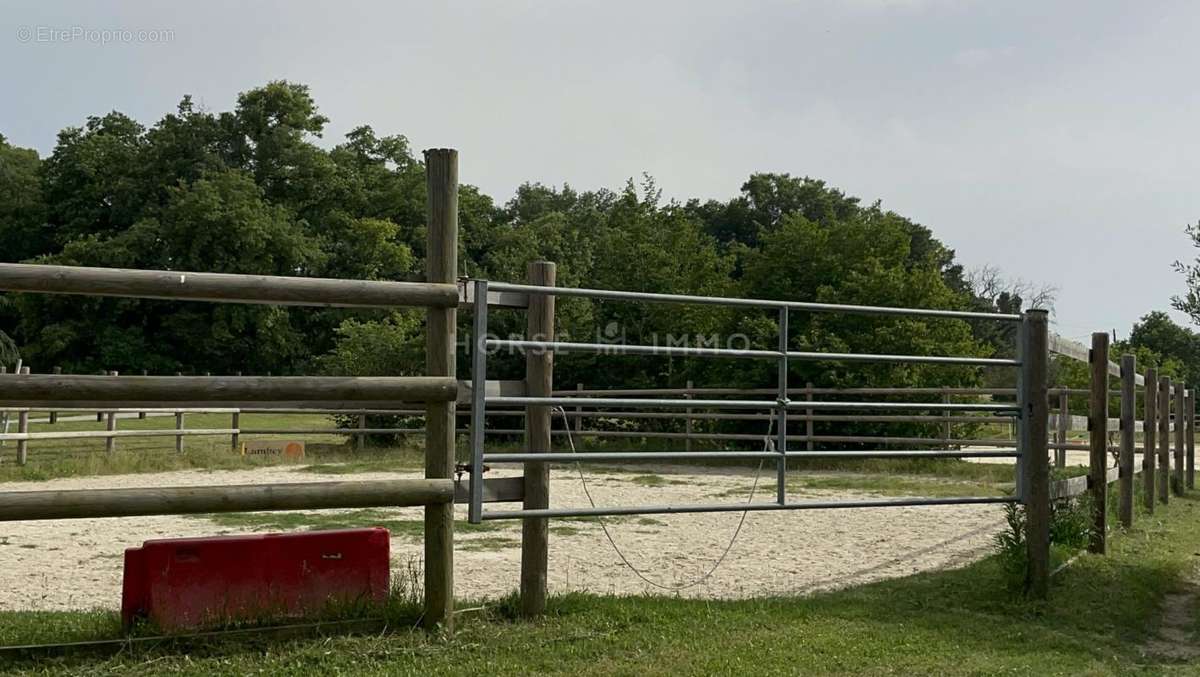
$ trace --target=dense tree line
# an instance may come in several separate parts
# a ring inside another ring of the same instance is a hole
[[[0,251],[4,260],[77,265],[395,280],[420,279],[423,268],[425,196],[423,166],[403,136],[378,136],[369,126],[358,127],[331,149],[317,145],[327,122],[303,84],[273,82],[240,95],[232,111],[204,111],[185,95],[176,110],[148,127],[118,112],[88,118],[82,126],[64,129],[47,158],[0,140]],[[460,193],[460,269],[463,274],[521,281],[528,261],[543,258],[557,262],[559,285],[893,306],[1019,311],[1026,289],[967,275],[950,249],[927,228],[876,203],[866,204],[815,178],[756,173],[728,200],[664,201],[650,176],[613,190],[578,191],[568,186],[523,185],[503,204],[465,184]],[[6,294],[0,302],[0,330],[12,339],[0,359],[12,359],[15,348],[38,370],[58,364],[71,374],[106,369],[141,372],[406,374],[422,371],[421,314]],[[706,306],[645,305],[564,300],[559,304],[559,330],[569,339],[775,347],[775,316]],[[1011,329],[984,322],[793,313],[792,348],[815,351],[991,355],[1011,353]],[[556,367],[560,384],[679,386],[690,378],[699,384],[762,385],[773,383],[774,364],[562,354]],[[976,384],[984,377],[975,369],[938,366],[817,362],[796,365],[795,380],[829,386],[880,384],[924,386]],[[522,315],[497,311],[492,327],[501,335],[521,333]],[[519,358],[499,356],[493,376],[515,376],[521,369]]]

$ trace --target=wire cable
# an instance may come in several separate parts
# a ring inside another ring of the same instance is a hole
[[[653,587],[672,592],[677,592],[700,585],[713,576],[725,560],[736,542],[745,523],[749,510],[743,510],[737,525],[726,547],[711,568],[697,579],[678,586],[662,584],[649,578],[632,564],[613,538],[603,517],[598,515],[597,519],[607,540],[623,564],[645,583]],[[573,440],[569,418],[563,407],[554,407],[562,416],[571,454],[578,453]],[[593,509],[598,508],[589,489],[580,461],[575,461],[576,466],[584,493]],[[775,420],[773,416],[769,422],[768,429],[764,437],[764,451],[774,451],[772,435]],[[765,459],[760,459],[751,490],[746,503],[752,503],[760,478]]]

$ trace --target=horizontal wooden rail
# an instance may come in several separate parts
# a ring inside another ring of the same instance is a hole
[[[0,291],[22,292],[264,304],[345,307],[388,307],[411,306],[448,308],[457,307],[459,296],[456,285],[407,282],[373,281],[192,272],[158,271],[10,263],[0,264]]]
[[[4,379],[0,404],[27,406],[30,400],[50,402],[86,400],[111,401],[156,403],[180,401],[279,400],[388,400],[399,402],[453,401],[457,396],[457,380],[444,377],[247,377],[225,376],[93,376],[52,374],[12,376]]]
[[[450,503],[454,498],[454,482],[449,479],[398,479],[400,480],[207,486],[4,492],[0,504],[0,521],[64,519],[283,510],[417,506]]]

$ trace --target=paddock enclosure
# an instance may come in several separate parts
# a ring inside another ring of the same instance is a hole
[[[1110,360],[1107,334],[1096,333],[1089,348],[1050,333],[1045,310],[1006,314],[680,295],[555,286],[555,264],[532,261],[525,283],[458,278],[458,152],[438,148],[425,153],[429,202],[426,282],[395,282],[0,264],[0,291],[322,307],[424,308],[426,313],[425,376],[349,377],[212,376],[32,373],[26,367],[0,377],[0,408],[5,412],[0,459],[24,465],[42,441],[102,440],[108,453],[132,438],[164,438],[185,454],[187,437],[227,438],[234,449],[245,436],[271,434],[348,436],[359,449],[372,434],[405,434],[424,441],[424,467],[419,476],[367,480],[0,491],[0,521],[79,519],[251,511],[423,507],[424,624],[451,628],[454,612],[455,506],[466,505],[469,525],[518,520],[521,528],[520,593],[523,614],[534,617],[544,610],[550,567],[550,520],[629,516],[911,508],[1014,504],[1024,505],[1028,594],[1044,598],[1049,590],[1051,501],[1088,492],[1096,499],[1094,552],[1104,552],[1107,487],[1117,484],[1120,521],[1130,523],[1137,473],[1149,508],[1194,485],[1194,397],[1190,390],[1151,371],[1139,375],[1133,355]],[[586,297],[612,303],[695,304],[754,310],[774,317],[778,341],[773,349],[557,341],[555,300]],[[1014,357],[806,352],[791,348],[788,320],[805,313],[893,316],[1006,324],[1016,328]],[[1013,464],[1015,481],[1007,495],[849,498],[793,494],[787,478],[815,459],[962,459]],[[589,493],[586,506],[556,507],[550,499],[567,475],[551,466],[608,463],[704,464],[730,462],[742,473],[756,464],[770,485],[757,500],[654,501],[639,494],[636,503],[597,503]],[[655,356],[775,363],[776,388],[617,389],[591,383],[555,389],[554,354],[568,352]],[[1011,371],[1013,388],[888,388],[885,383],[834,389],[792,382],[789,366],[803,361],[950,365]],[[818,434],[818,426],[842,422],[937,424],[937,437]],[[256,427],[244,418],[263,414],[333,414],[356,417],[357,427]],[[1090,389],[1083,391],[1049,385],[1050,356],[1089,364]],[[513,351],[525,355],[524,380],[488,380],[489,353]],[[526,313],[525,338],[490,337],[489,312],[502,309]],[[457,313],[470,312],[469,379],[456,379]],[[94,431],[30,430],[63,419],[96,415],[106,428]],[[1070,452],[1087,452],[1088,476],[1052,481],[1051,466],[1066,467]],[[670,448],[578,449],[595,440],[659,440]],[[367,427],[370,414],[424,418],[423,426]],[[709,429],[721,421],[756,422],[764,434],[730,433]],[[174,425],[158,429],[120,427],[131,417],[161,417]],[[658,423],[671,429],[644,431],[604,427],[609,420]],[[187,427],[188,416],[228,416],[228,427]],[[986,436],[954,436],[956,426],[993,431]],[[1070,400],[1087,396],[1086,415],[1072,414]],[[468,456],[456,465],[456,438],[463,435]],[[1088,442],[1071,441],[1073,432],[1087,432]]]

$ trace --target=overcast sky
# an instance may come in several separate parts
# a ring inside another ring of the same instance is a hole
[[[323,143],[331,144],[359,123],[408,136],[415,149],[446,145],[460,149],[461,177],[504,202],[521,182],[569,183],[578,188],[619,187],[628,177],[651,173],[669,197],[729,198],[752,171],[775,171],[816,177],[921,222],[956,251],[968,268],[992,263],[1010,275],[1058,286],[1058,331],[1081,339],[1094,330],[1116,329],[1122,338],[1140,314],[1167,306],[1183,284],[1170,263],[1195,256],[1183,227],[1200,219],[1199,2],[989,2],[925,0],[847,0],[823,2],[520,2],[208,2],[185,3],[6,3],[0,17],[0,131],[16,144],[49,152],[59,129],[116,108],[150,125],[188,93],[211,110],[230,110],[239,92],[277,78],[307,83],[331,123]],[[53,39],[47,29],[174,31],[166,39],[100,44],[94,35]]]

